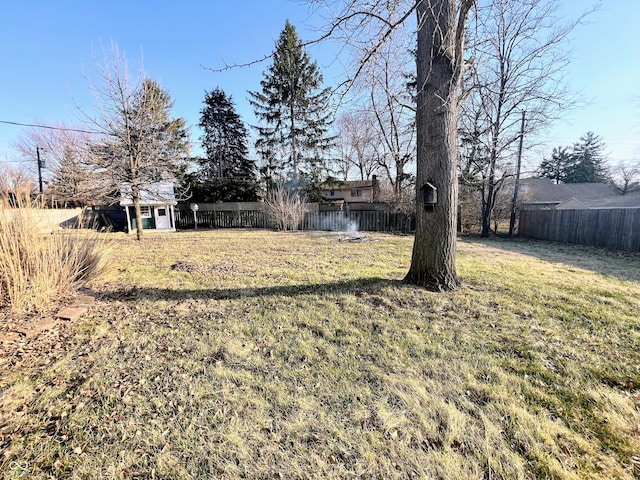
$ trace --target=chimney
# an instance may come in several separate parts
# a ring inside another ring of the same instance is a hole
[[[372,191],[373,189],[372,196],[372,201],[374,204],[377,200],[379,196],[379,184],[377,179],[377,175],[373,174],[372,177]]]

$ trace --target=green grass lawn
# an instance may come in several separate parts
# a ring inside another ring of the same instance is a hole
[[[82,319],[66,327],[63,341],[48,346],[46,355],[25,353],[18,361],[0,365],[0,471],[4,478],[202,479],[206,478],[291,479],[405,478],[446,479],[631,479],[640,477],[640,257],[539,242],[460,239],[457,268],[464,287],[453,293],[433,293],[401,283],[410,261],[412,237],[367,234],[368,242],[348,242],[339,234],[220,230],[150,235],[140,244],[122,235],[112,234],[116,245],[110,274],[92,283],[97,305]]]

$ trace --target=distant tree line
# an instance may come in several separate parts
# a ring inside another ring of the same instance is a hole
[[[95,111],[84,116],[99,134],[73,132],[61,126],[60,130],[35,130],[21,139],[23,155],[33,157],[34,145],[43,146],[50,171],[47,189],[67,204],[118,200],[119,183],[132,183],[134,191],[148,181],[174,180],[183,198],[194,202],[249,201],[265,197],[269,191],[282,186],[311,200],[320,200],[323,183],[377,177],[382,183],[383,199],[398,206],[414,202],[419,191],[417,179],[418,85],[415,67],[417,59],[415,29],[403,25],[409,14],[418,12],[417,6],[391,3],[356,11],[346,2],[343,11],[328,28],[346,43],[357,70],[342,97],[331,97],[336,88],[325,87],[321,70],[310,57],[294,26],[287,21],[277,41],[259,87],[248,94],[258,124],[248,126],[238,113],[233,99],[219,86],[205,92],[200,118],[202,156],[191,156],[185,119],[171,117],[172,98],[157,82],[145,77],[130,84],[116,53],[111,64],[105,63],[94,91],[98,93]],[[515,160],[519,140],[533,138],[575,100],[563,87],[561,71],[567,60],[564,41],[580,20],[563,23],[554,14],[556,6],[552,0],[493,0],[487,3],[453,2],[466,29],[464,67],[456,97],[458,217],[474,217],[486,236],[494,217],[503,216],[515,173]],[[604,141],[590,131],[571,147],[558,147],[539,165],[538,174],[559,183],[615,181],[622,194],[636,190],[640,168],[633,164],[607,169]],[[334,104],[337,99],[345,100],[341,108]],[[526,111],[526,122],[519,121]]]

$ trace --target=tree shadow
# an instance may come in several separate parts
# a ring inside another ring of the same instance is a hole
[[[640,282],[640,254],[631,252],[609,250],[581,245],[562,243],[518,237],[492,237],[488,239],[479,237],[466,239],[470,243],[478,243],[512,253],[522,254],[534,257],[544,261],[563,264],[569,267],[587,270],[607,276],[626,281]]]
[[[399,287],[410,287],[410,285],[399,280],[372,277],[314,284],[278,285],[263,287],[183,289],[174,288],[128,287],[111,290],[101,290],[99,294],[101,298],[123,301],[156,300],[174,300],[197,299],[220,300],[231,300],[243,298],[280,297],[292,297],[310,295],[349,294],[370,294],[388,286]]]

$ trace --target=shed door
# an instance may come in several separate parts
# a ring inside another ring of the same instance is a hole
[[[155,208],[155,223],[157,229],[171,229],[171,224],[169,214],[169,208],[166,206],[160,206]]]
[[[142,228],[146,230],[147,229],[154,229],[156,228],[154,212],[154,207],[141,205],[141,212]],[[136,229],[135,210],[134,206],[130,206],[129,209],[131,221],[130,231],[134,231]]]

